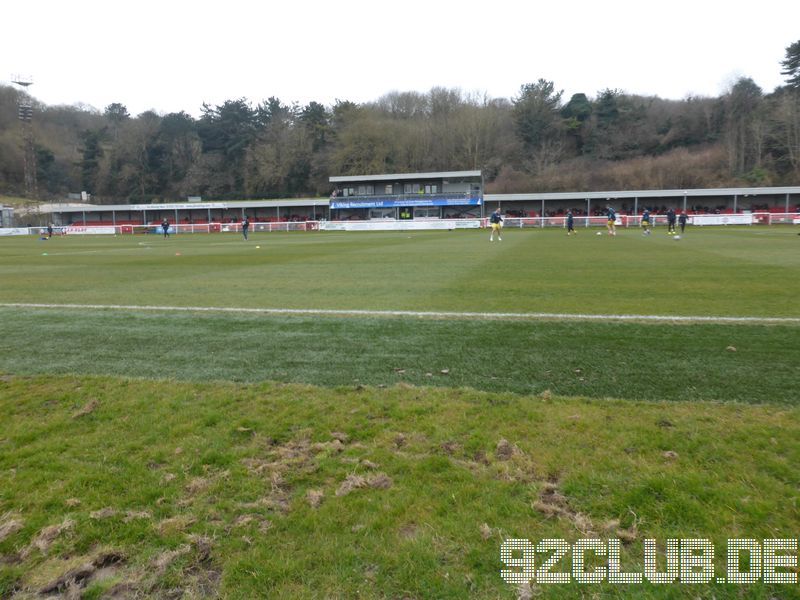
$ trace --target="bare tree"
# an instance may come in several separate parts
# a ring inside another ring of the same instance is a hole
[[[773,109],[770,113],[771,117],[771,131],[778,156],[787,164],[787,170],[796,176],[800,176],[800,91],[795,91],[788,88],[775,95]]]

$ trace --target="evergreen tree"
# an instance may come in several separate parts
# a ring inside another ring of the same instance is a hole
[[[520,94],[513,102],[513,112],[518,134],[528,150],[536,148],[557,133],[559,123],[558,112],[563,91],[556,92],[553,82],[540,79],[535,83],[521,85]]]
[[[205,183],[219,195],[231,198],[238,198],[244,196],[244,184],[245,158],[256,136],[257,130],[257,113],[244,98],[228,100],[221,105],[214,107],[204,104],[202,108],[203,113],[198,123],[198,134],[202,143],[203,152],[208,155],[209,178]]]
[[[788,76],[787,85],[796,90],[800,90],[800,39],[786,48],[786,58],[780,63],[785,69],[780,73]]]
[[[561,115],[564,120],[564,124],[567,134],[574,144],[575,150],[578,154],[582,154],[585,141],[586,129],[586,125],[592,113],[592,106],[585,93],[577,93],[572,96],[570,100],[561,110]]]
[[[102,133],[92,130],[84,130],[81,134],[83,145],[81,149],[82,158],[80,162],[81,176],[81,182],[84,190],[94,194],[98,183],[98,177],[100,166],[100,160],[103,155],[101,143]]]
[[[326,144],[326,140],[329,129],[329,114],[323,105],[317,102],[312,101],[301,110],[298,119],[308,131],[312,138],[313,151],[319,151]]]

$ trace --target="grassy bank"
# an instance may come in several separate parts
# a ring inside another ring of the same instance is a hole
[[[0,550],[0,596],[64,588],[69,575],[82,567],[85,575],[74,585],[89,597],[124,593],[157,596],[217,594],[227,597],[514,598],[519,592],[500,579],[499,547],[504,538],[623,538],[623,569],[642,572],[642,539],[708,537],[720,549],[717,564],[724,574],[724,543],[731,537],[796,537],[800,415],[798,409],[711,403],[604,401],[489,393],[396,385],[385,389],[356,386],[334,388],[273,384],[197,384],[104,377],[4,376],[0,384]],[[618,597],[678,597],[688,586],[570,586],[535,588],[544,597],[574,597],[601,592]],[[692,594],[751,598],[792,597],[794,587],[761,585],[690,587]]]

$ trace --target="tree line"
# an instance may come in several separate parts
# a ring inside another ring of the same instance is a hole
[[[504,99],[438,87],[426,92],[391,92],[372,102],[359,104],[339,99],[331,107],[312,101],[305,105],[288,104],[273,96],[255,105],[243,97],[215,105],[203,105],[199,119],[184,112],[161,114],[149,111],[132,117],[123,103],[113,103],[101,111],[85,106],[46,106],[13,87],[0,86],[0,192],[21,195],[24,191],[24,143],[17,109],[21,99],[34,102],[33,127],[39,197],[63,197],[64,193],[86,190],[99,202],[142,202],[180,200],[197,194],[207,199],[277,198],[326,195],[331,191],[328,176],[404,172],[483,170],[488,190],[499,193],[799,184],[800,178],[800,40],[789,46],[781,64],[787,83],[767,94],[750,78],[742,77],[719,97],[689,97],[682,100],[669,100],[606,89],[591,96],[579,92],[566,99],[554,82],[542,79],[522,85],[514,98]]]

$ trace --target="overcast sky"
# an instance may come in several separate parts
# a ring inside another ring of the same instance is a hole
[[[244,96],[254,104],[274,95],[285,103],[317,101],[330,106],[337,99],[361,102],[374,100],[391,91],[427,91],[435,85],[512,99],[523,84],[545,78],[564,91],[564,101],[577,91],[592,96],[604,88],[618,88],[631,93],[681,99],[689,95],[718,96],[740,76],[750,77],[767,92],[784,83],[780,64],[787,46],[800,39],[800,0],[723,1],[711,0],[675,0],[664,2],[623,0],[542,2],[534,0],[449,1],[411,0],[396,2],[349,0],[243,1],[123,0],[10,0],[3,3],[0,42],[0,83],[8,84],[16,73],[32,78],[31,95],[48,104],[86,104],[100,109],[119,101],[134,115],[149,109],[164,113],[183,110],[198,117],[202,103],[217,104]]]

